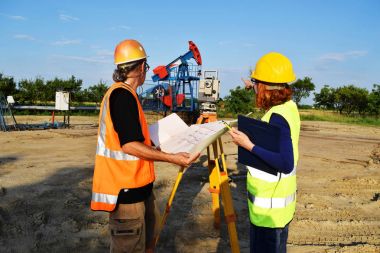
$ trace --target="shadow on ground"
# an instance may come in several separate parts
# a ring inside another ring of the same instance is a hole
[[[80,168],[62,168],[59,172],[40,182],[34,184],[21,186],[7,189],[7,193],[0,198],[0,252],[104,252],[108,251],[107,216],[104,212],[91,212],[89,207],[91,192],[91,180],[93,168],[85,167]]]
[[[0,197],[0,252],[109,252],[108,214],[104,212],[92,212],[89,207],[91,194],[93,167],[71,167],[62,169],[44,180],[28,185],[23,185],[7,189]],[[159,243],[156,252],[195,252],[216,252],[230,252],[229,236],[222,212],[222,222],[220,231],[213,227],[214,219],[211,209],[211,195],[208,191],[208,169],[201,165],[207,160],[207,156],[202,156],[199,161],[187,170],[178,189],[166,224],[161,234]],[[235,210],[238,216],[237,227],[240,244],[241,252],[247,252],[248,246],[248,224],[246,202],[245,178],[239,175],[232,176],[231,189]],[[172,184],[164,184],[156,181],[155,190],[158,204],[162,210],[166,204],[168,196],[161,194],[164,189],[172,188]],[[0,164],[15,161],[18,157],[0,157]]]

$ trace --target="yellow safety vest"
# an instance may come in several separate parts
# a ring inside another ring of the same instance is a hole
[[[271,108],[261,119],[268,123],[273,112],[285,118],[290,128],[293,149],[294,163],[294,168],[289,174],[279,173],[275,175],[264,172],[253,167],[247,166],[248,171],[247,180],[247,186],[249,214],[251,223],[257,226],[272,228],[282,228],[292,220],[294,215],[296,203],[296,167],[299,155],[298,150],[298,146],[300,130],[300,119],[298,110],[296,104],[291,100],[283,104]]]

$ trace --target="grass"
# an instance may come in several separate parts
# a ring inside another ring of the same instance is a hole
[[[364,116],[354,115],[350,116],[331,111],[319,110],[311,109],[309,110],[300,110],[300,112],[301,120],[312,121],[324,121],[351,124],[370,126],[380,126],[380,119],[379,117],[369,116]]]
[[[236,113],[227,112],[226,110],[222,109],[218,109],[217,112],[218,118],[237,118],[238,115],[244,115],[248,113],[240,113],[234,114]],[[249,117],[257,119],[261,118],[264,114],[264,112],[256,109],[253,109]]]
[[[310,109],[299,109],[300,115],[302,121],[319,121],[336,122],[340,123],[360,125],[367,126],[380,126],[380,118],[373,116],[368,116],[352,115],[350,116],[333,111],[322,110]],[[223,110],[218,110],[218,118],[237,118],[237,114],[230,113]],[[255,110],[250,117],[255,118],[260,118],[265,114],[261,111]]]

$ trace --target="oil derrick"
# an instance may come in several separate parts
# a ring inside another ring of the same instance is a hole
[[[5,131],[14,130],[18,130],[17,123],[13,114],[10,106],[8,102],[2,93],[0,93],[0,130]]]

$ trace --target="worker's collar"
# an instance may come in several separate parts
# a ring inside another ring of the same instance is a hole
[[[136,92],[137,86],[136,89],[131,85],[129,83],[125,82],[122,83],[127,86],[132,89],[132,90]]]

